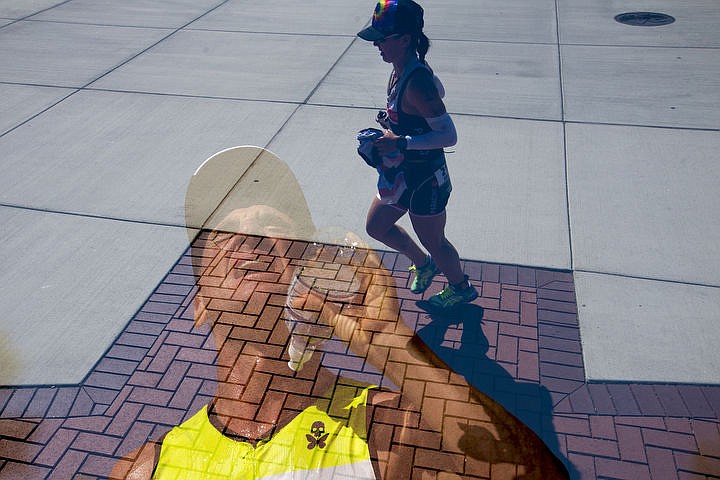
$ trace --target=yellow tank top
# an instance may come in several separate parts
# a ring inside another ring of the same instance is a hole
[[[375,480],[364,430],[368,387],[345,407],[351,418],[350,422],[336,420],[314,406],[308,407],[268,440],[259,442],[256,447],[246,442],[235,441],[221,434],[209,421],[206,406],[179,427],[173,428],[164,439],[155,473],[153,478],[157,480],[294,480],[298,479],[307,480],[352,479]],[[360,422],[351,421],[355,414]],[[354,429],[347,425],[363,425]]]

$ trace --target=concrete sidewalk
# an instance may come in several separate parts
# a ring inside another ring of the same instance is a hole
[[[372,46],[354,36],[367,23],[374,4],[355,0],[327,2],[180,0],[119,2],[108,0],[10,0],[0,3],[0,293],[0,382],[9,388],[81,384],[188,247],[184,195],[194,170],[213,153],[239,144],[266,147],[287,163],[301,186],[316,226],[339,225],[364,234],[364,218],[374,187],[374,175],[355,154],[355,131],[372,126],[375,111],[382,106],[389,69]],[[720,4],[713,0],[657,1],[539,0],[425,0],[426,32],[433,43],[427,58],[447,88],[446,104],[458,127],[459,143],[447,157],[455,190],[448,209],[448,236],[467,261],[572,272],[584,379],[588,386],[621,383],[720,386],[720,218],[717,207],[720,191]],[[715,412],[702,454],[713,458],[699,474],[720,476],[718,416],[720,397],[705,398]],[[668,13],[677,21],[662,27],[632,27],[615,22],[614,15],[639,9]],[[686,471],[675,456],[676,479]]]

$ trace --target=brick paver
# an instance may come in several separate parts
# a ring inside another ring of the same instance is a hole
[[[473,452],[473,444],[443,445],[443,436],[428,428],[426,422],[441,422],[446,430],[461,429],[466,433],[490,432],[493,419],[472,409],[471,391],[461,383],[461,376],[530,427],[560,457],[571,464],[572,478],[720,478],[720,390],[719,386],[597,383],[585,383],[572,274],[568,272],[465,261],[465,270],[482,295],[474,304],[460,308],[453,317],[427,313],[408,290],[407,262],[391,252],[379,252],[398,288],[396,300],[403,320],[455,373],[441,385],[428,381],[439,372],[417,363],[404,347],[408,340],[381,332],[397,313],[384,304],[365,310],[364,328],[376,334],[373,356],[406,372],[407,388],[424,393],[424,411],[436,412],[437,420],[408,413],[401,419],[392,403],[372,407],[371,438],[411,462],[400,468],[392,478],[451,478],[514,478],[525,473],[522,458],[499,447],[494,451]],[[197,245],[185,253],[81,385],[0,389],[0,479],[105,478],[120,458],[187,419],[214,396],[218,379],[233,378],[233,362],[219,357],[209,326],[193,327],[193,298],[197,291],[192,265]],[[303,242],[247,237],[242,250],[205,261],[211,274],[200,281],[210,320],[223,324],[226,338],[273,344],[283,335],[274,325],[280,322],[290,277],[279,258],[300,259],[310,246]],[[277,347],[278,361],[246,386],[238,415],[272,423],[281,413],[277,405],[302,409],[304,396],[312,394],[319,380],[305,372],[288,378],[283,347]],[[325,344],[325,367],[372,381],[380,378],[361,358],[346,356],[341,341]],[[349,268],[364,268],[363,260],[351,259],[337,274],[336,280],[347,281]],[[244,278],[233,278],[239,261],[248,264]],[[444,286],[438,279],[425,297]],[[381,457],[377,462],[382,469],[389,460]],[[197,242],[205,242],[210,234],[205,231]],[[346,305],[349,313],[358,307]]]

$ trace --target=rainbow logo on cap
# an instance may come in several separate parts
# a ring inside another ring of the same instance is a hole
[[[372,24],[374,28],[384,32],[392,31],[395,23],[395,14],[397,6],[397,0],[380,0],[377,4],[374,11]]]

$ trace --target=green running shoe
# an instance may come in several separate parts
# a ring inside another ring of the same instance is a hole
[[[466,303],[470,302],[478,297],[478,292],[473,286],[469,284],[470,286],[464,289],[456,289],[450,285],[438,293],[430,297],[428,301],[431,306],[440,309],[447,309],[462,303]]]
[[[440,271],[430,257],[428,256],[425,266],[417,267],[413,265],[408,269],[416,275],[412,282],[410,289],[411,293],[419,294],[423,293],[430,285],[434,276]]]

